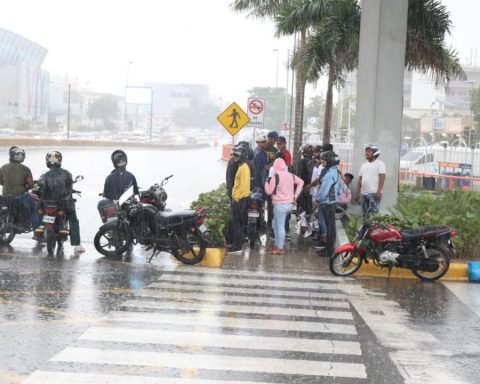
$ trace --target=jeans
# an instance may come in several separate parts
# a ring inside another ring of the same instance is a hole
[[[363,216],[365,218],[370,214],[377,214],[379,211],[381,199],[377,199],[375,193],[369,193],[371,194],[362,195],[361,198],[361,204]]]
[[[29,212],[33,229],[37,228],[40,224],[40,222],[37,207],[35,202],[33,198],[28,194],[23,194],[21,195],[15,196],[15,199],[19,201],[24,205],[25,209]]]
[[[321,204],[319,209],[322,213],[323,217],[325,218],[327,239],[327,246],[326,250],[327,252],[327,256],[330,257],[333,253],[335,249],[336,235],[336,220],[335,216],[336,204],[335,203],[331,204]]]
[[[286,204],[273,204],[273,219],[272,224],[274,232],[275,240],[275,247],[279,249],[283,249],[285,238],[285,221],[288,214],[292,211],[293,207],[293,203],[288,203]]]

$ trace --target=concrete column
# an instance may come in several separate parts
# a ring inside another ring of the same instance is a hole
[[[362,0],[360,48],[358,71],[358,82],[356,108],[356,122],[353,157],[353,174],[357,177],[361,163],[365,161],[364,152],[364,144],[369,143],[374,143],[380,146],[381,153],[380,158],[386,165],[387,171],[381,206],[382,210],[396,205],[398,194],[398,177],[400,150],[403,106],[403,78],[404,74],[408,5],[408,0]]]

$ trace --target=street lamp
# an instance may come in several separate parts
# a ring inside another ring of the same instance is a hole
[[[468,147],[471,148],[471,136],[473,124],[473,116],[472,99],[472,95],[476,81],[472,80],[468,80],[464,82],[470,84],[471,84],[471,89],[469,94],[470,106],[470,123],[468,135]]]
[[[276,75],[275,88],[278,88],[278,83],[279,65],[279,50],[277,49],[273,49],[273,52],[276,52]]]
[[[71,83],[68,83],[68,94],[67,117],[67,140],[69,139],[70,135],[70,126],[71,106]],[[89,82],[82,82],[78,83],[73,84],[75,85],[86,84],[89,84]]]

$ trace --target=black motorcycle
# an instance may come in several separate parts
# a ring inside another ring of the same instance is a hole
[[[249,244],[251,249],[253,249],[256,241],[259,237],[261,232],[265,230],[264,202],[264,198],[263,193],[258,187],[252,193],[249,200],[248,209],[248,213],[247,236],[249,240]]]
[[[7,245],[11,243],[17,234],[27,233],[33,231],[31,215],[30,211],[18,200],[14,198],[8,198],[0,196],[0,245]],[[39,199],[35,191],[30,191],[29,194],[37,204]]]
[[[154,250],[148,262],[158,253],[163,251],[170,253],[181,262],[187,264],[195,264],[201,261],[205,254],[207,243],[206,237],[207,229],[204,223],[207,211],[204,207],[198,210],[188,210],[177,212],[169,212],[163,211],[167,197],[166,193],[163,188],[170,176],[162,181],[161,185],[154,185],[149,189],[150,193],[143,195],[144,202],[149,196],[152,200],[150,204],[141,202],[142,194],[140,194],[140,200],[135,196],[131,187],[121,196],[118,202],[119,211],[117,217],[110,217],[108,221],[100,227],[94,239],[94,244],[97,251],[108,257],[119,256],[126,252],[131,244],[140,244],[145,246],[147,250]]]

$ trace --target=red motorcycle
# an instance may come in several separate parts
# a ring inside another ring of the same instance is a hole
[[[367,220],[357,232],[353,241],[337,248],[329,261],[330,272],[338,276],[348,276],[358,271],[363,262],[367,263],[372,262],[376,266],[389,268],[389,273],[393,267],[409,269],[420,279],[428,281],[433,281],[442,277],[447,273],[450,263],[450,255],[455,252],[454,246],[450,239],[456,235],[454,228],[447,226],[427,226],[409,230],[399,230],[394,226]]]

